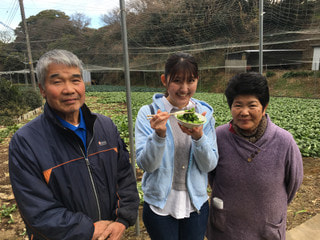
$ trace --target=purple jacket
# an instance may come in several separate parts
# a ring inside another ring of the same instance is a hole
[[[303,176],[303,169],[302,158],[298,147],[290,133],[283,129],[272,123],[267,115],[268,123],[267,128],[263,136],[254,144],[235,134],[229,130],[229,124],[221,125],[216,129],[219,155],[218,165],[215,170],[209,173],[209,183],[212,188],[212,193],[211,198],[217,197],[223,200],[224,206],[222,210],[216,208],[211,204],[207,233],[208,240],[285,240],[287,210],[287,206],[293,198],[295,194],[302,182]]]

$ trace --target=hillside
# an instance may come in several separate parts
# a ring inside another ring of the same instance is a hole
[[[265,73],[269,83],[270,95],[277,97],[288,97],[311,98],[320,98],[320,72],[311,71],[307,70],[291,71],[285,70],[272,70]],[[201,80],[198,87],[198,90],[203,91],[207,91],[217,93],[223,93],[225,88],[228,80],[234,75],[221,72],[212,73],[210,74],[204,72],[201,76]]]

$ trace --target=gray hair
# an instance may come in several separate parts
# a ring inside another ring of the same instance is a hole
[[[60,64],[72,67],[78,67],[80,70],[82,76],[83,74],[83,65],[81,60],[74,54],[73,53],[66,50],[56,49],[55,49],[45,53],[45,54],[41,56],[37,64],[36,69],[36,74],[39,82],[44,89],[45,85],[45,80],[48,68],[49,65],[53,63],[58,64]]]

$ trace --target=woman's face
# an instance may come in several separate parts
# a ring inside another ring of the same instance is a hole
[[[198,79],[193,77],[186,79],[184,79],[182,74],[178,74],[174,79],[173,78],[169,84],[169,75],[166,80],[164,75],[161,76],[161,80],[163,84],[167,89],[168,95],[167,100],[174,106],[179,108],[180,109],[188,105],[190,99],[194,94],[196,91],[197,87]]]
[[[231,107],[231,112],[233,120],[233,123],[246,132],[250,134],[251,133],[257,128],[262,118],[265,114],[265,113],[267,106],[266,106],[264,110],[259,100],[255,95],[240,95],[236,96]]]

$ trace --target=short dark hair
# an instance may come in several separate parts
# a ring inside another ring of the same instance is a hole
[[[229,80],[225,93],[229,107],[231,108],[235,97],[239,95],[255,95],[259,100],[264,109],[269,102],[269,89],[267,80],[264,76],[259,73],[255,72],[250,72],[246,73],[241,73],[234,76]]]

